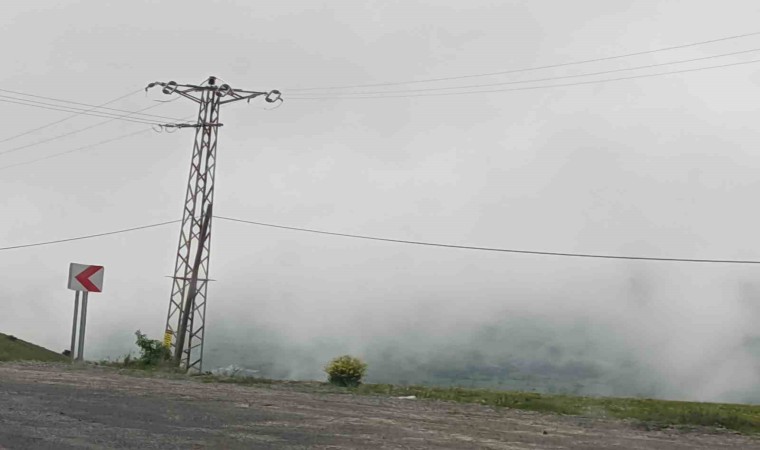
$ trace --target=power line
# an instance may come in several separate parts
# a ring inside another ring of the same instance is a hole
[[[82,114],[82,112],[78,112],[69,116],[23,132],[10,136],[0,140],[0,144],[41,130],[61,123],[69,120],[78,116]],[[118,101],[136,94],[141,93],[144,89],[141,89],[131,92],[104,103],[98,106],[99,107],[114,103]],[[97,108],[93,108],[84,112],[89,112],[94,110]]]
[[[41,140],[37,141],[27,144],[2,151],[0,151],[0,155],[12,153],[20,150],[47,143],[85,131],[101,126],[111,122],[115,119],[110,119],[105,121],[101,122],[82,128]]]
[[[586,77],[638,70],[677,64],[682,64],[725,57],[758,52],[760,48],[754,48],[752,49],[688,59],[638,66],[587,73],[521,80],[493,83],[430,88],[387,91],[372,91],[337,93],[316,93],[312,95],[328,95],[341,97],[339,96],[363,95],[386,94],[411,93],[433,91],[438,91],[477,88],[521,84],[559,80],[566,79]]]
[[[95,143],[79,147],[69,150],[57,153],[55,153],[39,158],[22,162],[12,164],[4,166],[0,166],[0,171],[12,168],[31,164],[45,160],[56,158],[68,154],[87,149],[97,146],[131,137],[140,134],[152,131],[151,129],[143,129],[138,131],[122,135]]]
[[[129,133],[94,143],[61,152],[48,155],[43,157],[4,166],[0,166],[0,170],[31,164],[42,161],[55,158],[86,149],[131,137],[135,135],[142,134],[153,130],[149,129],[145,129]],[[6,153],[39,144],[51,141],[61,137],[73,134],[103,125],[113,120],[107,120],[82,129],[80,129],[42,141],[38,141],[24,146],[9,150],[5,152],[0,152],[0,154]],[[149,106],[143,110],[160,106],[160,103]],[[180,120],[187,121],[190,117]]]
[[[132,113],[132,111],[123,110],[121,109],[111,108],[84,103],[69,100],[53,98],[49,97],[15,91],[4,89],[0,89],[0,92],[4,92],[23,96],[42,99],[62,103],[83,106],[94,109],[102,109],[107,111],[101,111],[101,113],[106,113],[109,111],[113,111],[121,113]],[[178,120],[171,117],[149,114],[141,114],[139,115],[169,120]],[[0,97],[22,100],[17,98],[0,95]],[[86,111],[86,109],[80,108],[75,109],[82,109]],[[32,102],[31,100],[23,100]],[[34,102],[38,104],[42,102]],[[46,102],[41,104],[47,104]],[[75,108],[74,106],[69,108]]]
[[[12,148],[6,150],[0,151],[0,155],[11,153],[34,146],[46,143],[53,141],[89,130],[112,122],[128,116],[129,114],[117,117],[111,117],[110,119],[85,127],[74,130],[48,138]],[[163,103],[156,103],[135,112],[136,113],[161,106]],[[147,125],[157,125],[159,124],[148,122],[143,123]],[[1,169],[5,167],[0,167]]]
[[[95,113],[89,113],[84,110],[70,108],[66,106],[44,106],[47,104],[38,104],[30,103],[27,100],[17,99],[21,101],[5,100],[0,97],[0,103],[9,103],[17,105],[28,106],[35,108],[46,109],[50,111],[72,112],[86,116],[99,117],[105,117],[115,119],[117,119],[121,116]],[[139,123],[147,125],[155,125],[157,122],[149,122],[145,120],[135,119],[121,119],[127,122]]]
[[[362,235],[332,232],[305,228],[293,227],[239,219],[221,216],[213,216],[218,219],[267,227],[325,235],[367,240],[426,246],[480,251],[510,253],[549,256],[585,258],[631,260],[638,260],[668,262],[711,263],[736,264],[760,264],[760,260],[737,260],[715,259],[670,258],[626,256],[595,254],[556,252],[525,250],[488,247],[467,246],[420,241],[404,240]]]
[[[727,264],[760,264],[760,260],[703,259],[631,256],[598,254],[541,251],[459,245],[422,241],[416,241],[334,232],[305,228],[287,226],[214,215],[213,217],[217,219],[266,227],[324,235],[411,245],[467,250],[545,256],[602,259],[629,260],[668,262]],[[63,239],[4,247],[0,247],[0,251],[48,245],[93,238],[152,228],[181,222],[179,219],[142,226]]]
[[[90,112],[90,110],[78,107],[65,105],[59,105],[55,104],[0,95],[0,102],[15,104],[32,107],[50,110],[66,112],[72,112],[88,116],[114,118],[131,122],[151,124],[156,124],[165,123],[166,119],[159,122],[156,118],[146,117],[151,115],[146,115],[133,111],[121,110],[121,113],[105,111],[98,111]],[[167,118],[167,120],[174,121],[178,120],[174,118]],[[132,116],[132,118],[124,118]]]
[[[396,98],[424,97],[462,95],[476,94],[535,90],[564,87],[595,84],[652,77],[692,72],[759,63],[760,59],[697,68],[678,70],[631,76],[571,83],[524,87],[504,89],[497,89],[457,92],[418,94],[361,96],[359,95],[355,96],[305,97],[288,97],[289,99],[298,100],[318,100],[341,99],[373,99]]]
[[[612,56],[554,64],[486,73],[415,80],[409,81],[389,82],[369,84],[362,84],[343,86],[298,88],[286,89],[293,92],[299,91],[330,90],[360,88],[369,87],[392,86],[454,80],[472,78],[521,73],[590,63],[606,61],[660,52],[680,49],[731,40],[760,35],[760,31],[743,34],[667,47]]]
[[[49,245],[68,242],[88,239],[112,235],[147,229],[181,222],[178,220],[174,220],[172,221],[168,221],[142,226],[106,232],[81,236],[70,238],[48,241],[26,244],[4,247],[0,247],[0,251]]]

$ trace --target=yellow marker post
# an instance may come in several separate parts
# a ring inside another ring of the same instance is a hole
[[[166,330],[164,337],[164,345],[166,348],[170,348],[173,334],[171,330]]]

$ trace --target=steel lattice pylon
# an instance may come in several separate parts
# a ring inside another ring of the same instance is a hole
[[[214,197],[214,186],[218,130],[222,125],[219,121],[220,108],[222,104],[264,96],[268,103],[282,101],[280,91],[260,92],[233,89],[228,84],[217,85],[215,76],[198,85],[179,84],[174,81],[150,83],[146,90],[155,86],[163,86],[163,93],[169,95],[177,94],[200,104],[196,124],[168,124],[164,126],[179,128],[196,127],[195,139],[183,211],[183,215],[166,323],[165,344],[170,347],[176,363],[184,369],[202,372],[202,366],[211,243],[212,208]]]

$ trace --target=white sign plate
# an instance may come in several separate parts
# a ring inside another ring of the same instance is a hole
[[[94,292],[102,292],[104,273],[104,267],[100,266],[71,263],[69,271],[68,289],[77,291]]]

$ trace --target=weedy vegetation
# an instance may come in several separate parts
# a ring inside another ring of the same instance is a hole
[[[162,342],[158,340],[150,339],[138,329],[135,333],[136,339],[136,344],[139,350],[139,357],[133,357],[131,353],[123,357],[114,361],[101,361],[99,365],[119,368],[145,370],[160,370],[168,372],[173,372],[177,370],[171,365],[171,353],[169,349],[164,346]]]
[[[367,364],[357,358],[347,355],[343,355],[332,360],[324,369],[328,376],[328,382],[333,385],[343,387],[355,387],[360,385],[367,371]]]
[[[148,339],[146,335],[137,330],[135,333],[136,337],[136,344],[140,350],[140,356],[136,363],[145,367],[153,367],[166,364],[171,359],[171,351],[158,340]]]

